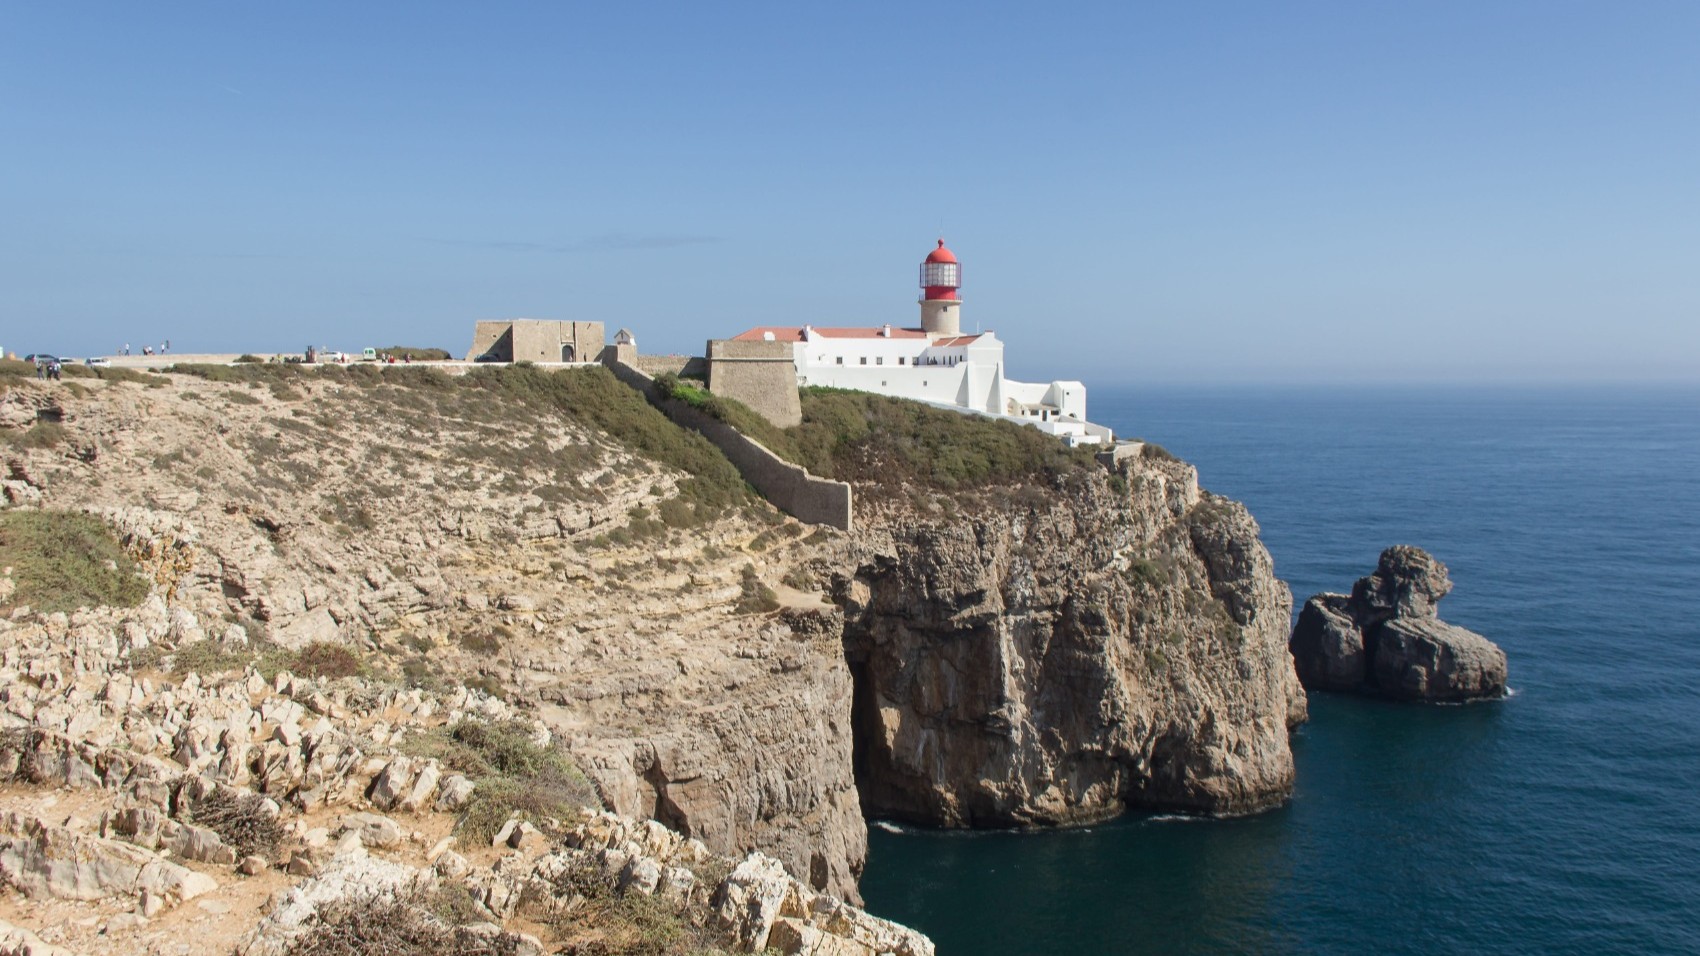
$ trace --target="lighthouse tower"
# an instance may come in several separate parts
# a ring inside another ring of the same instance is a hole
[[[920,267],[920,282],[923,292],[920,302],[922,329],[931,336],[954,336],[960,334],[960,266],[955,256],[940,239],[935,249],[930,252]]]

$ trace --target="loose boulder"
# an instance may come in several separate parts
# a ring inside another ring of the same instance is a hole
[[[1299,678],[1307,689],[1353,693],[1413,701],[1455,701],[1504,696],[1508,662],[1504,651],[1480,634],[1440,621],[1436,606],[1453,588],[1445,565],[1418,547],[1395,546],[1382,551],[1376,572],[1357,581],[1350,595],[1324,593],[1313,596],[1304,605],[1289,642]]]

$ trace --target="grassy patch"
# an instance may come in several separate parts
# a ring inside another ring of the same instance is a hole
[[[685,472],[688,476],[679,486],[680,497],[690,504],[690,512],[669,514],[671,521],[702,523],[731,508],[747,505],[757,500],[733,465],[702,436],[677,426],[635,392],[602,368],[569,369],[548,371],[522,364],[501,368],[475,368],[460,380],[468,387],[492,393],[527,404],[556,409],[646,457]]]
[[[1068,449],[1060,440],[1019,424],[936,409],[919,403],[848,390],[808,388],[802,391],[803,424],[788,430],[793,445],[789,453],[782,446],[773,449],[817,474],[851,481],[884,484],[912,483],[943,490],[1014,484],[1040,477],[1051,478],[1096,466],[1090,449]]]
[[[265,383],[294,381],[306,374],[301,365],[294,363],[274,363],[266,362],[235,365],[199,364],[195,363],[174,364],[165,370],[169,373],[187,375],[217,382],[234,383]]]
[[[726,423],[788,460],[797,461],[799,452],[793,436],[738,400],[713,394],[697,381],[681,378],[671,373],[663,373],[654,379],[656,389],[662,396],[681,401]]]
[[[464,720],[451,727],[409,739],[405,747],[417,756],[435,757],[450,768],[474,778],[477,787],[458,824],[459,831],[476,844],[484,846],[509,818],[519,817],[538,825],[571,817],[581,807],[600,807],[594,788],[560,745],[539,746],[532,738],[531,729],[523,723],[492,723]]]
[[[152,388],[164,387],[170,380],[164,376],[122,367],[105,367],[93,369],[95,376],[106,382],[139,384]]]
[[[85,606],[134,607],[148,594],[148,585],[107,524],[93,516],[76,512],[11,510],[0,515],[0,566],[11,565],[16,588],[11,598],[12,606],[27,604],[42,612],[68,611]]]
[[[60,423],[48,421],[39,421],[23,432],[0,432],[11,446],[20,449],[49,449],[60,445],[66,440],[66,431]]]

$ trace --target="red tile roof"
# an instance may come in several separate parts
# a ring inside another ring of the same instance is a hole
[[[771,332],[773,341],[802,342],[802,327],[756,327],[732,337],[734,341],[766,341],[766,335]],[[885,338],[884,326],[876,327],[858,327],[838,328],[810,327],[811,334],[825,338]],[[926,334],[918,329],[891,327],[889,339],[926,339]]]
[[[939,346],[962,346],[970,344],[982,336],[980,333],[969,335],[965,335],[936,340],[933,344]]]

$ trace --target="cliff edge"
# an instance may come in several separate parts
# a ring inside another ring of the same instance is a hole
[[[1243,506],[1200,490],[1195,469],[1153,445],[1108,472],[1084,452],[1071,452],[1036,431],[865,395],[806,389],[803,426],[771,439],[815,472],[856,484],[858,531],[833,577],[834,600],[844,609],[844,652],[855,682],[855,769],[864,813],[948,827],[1070,824],[1113,816],[1128,807],[1220,814],[1250,813],[1280,803],[1291,793],[1294,770],[1287,732],[1307,715],[1305,699],[1286,649],[1292,601]]]

